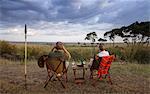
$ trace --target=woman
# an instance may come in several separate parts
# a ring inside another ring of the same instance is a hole
[[[59,58],[60,56],[63,62],[64,60],[64,64],[66,68],[67,69],[69,65],[69,62],[66,60],[68,60],[72,57],[71,56],[69,52],[64,46],[62,42],[57,42],[55,46],[52,48],[51,52],[54,52]]]
[[[69,52],[64,46],[62,42],[57,42],[55,46],[53,47],[51,51],[54,52],[60,52],[64,54],[64,58],[65,60],[69,60],[71,57],[70,53]]]

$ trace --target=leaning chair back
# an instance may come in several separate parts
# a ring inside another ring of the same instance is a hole
[[[101,58],[103,59],[101,60],[98,72],[98,76],[100,77],[100,76],[109,74],[109,70],[112,62],[113,62],[114,58],[114,56],[106,56]]]
[[[48,58],[48,60],[46,64],[47,64],[47,66],[48,68],[49,66],[52,71],[57,73],[58,74],[62,74],[64,69],[65,69],[64,62],[62,61],[58,58]]]
[[[102,80],[103,78],[107,78],[108,79],[108,83],[112,84],[110,73],[109,74],[110,67],[112,63],[115,59],[115,56],[113,55],[109,56],[102,57],[102,61],[101,59],[99,67],[97,74],[98,76],[98,79]],[[94,86],[96,82],[94,82],[93,84]]]
[[[47,69],[48,75],[48,76],[44,86],[45,89],[46,87],[50,81],[53,81],[51,79],[54,77],[56,77],[63,87],[64,88],[66,88],[66,83],[63,83],[62,78],[62,76],[66,75],[65,78],[66,76],[65,82],[67,79],[67,70],[65,66],[65,60],[63,59],[59,56],[53,56],[57,54],[54,54],[56,53],[49,55],[42,55],[38,60],[38,65],[40,68],[44,68],[44,66],[45,64]]]

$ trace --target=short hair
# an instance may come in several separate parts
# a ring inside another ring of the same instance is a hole
[[[63,43],[59,41],[60,42],[56,42],[56,45],[62,45]]]
[[[99,49],[102,51],[106,49],[105,48],[104,45],[99,45]]]
[[[56,45],[56,49],[58,50],[62,49],[62,47],[63,43],[61,42],[57,42]]]

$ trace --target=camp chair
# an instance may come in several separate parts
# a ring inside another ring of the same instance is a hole
[[[97,81],[98,80],[102,80],[102,79],[107,77],[108,81],[107,82],[111,84],[112,84],[111,77],[109,72],[111,64],[114,60],[115,58],[112,54],[111,56],[107,56],[103,57],[102,58],[100,62],[99,68],[97,73],[97,77],[95,81],[93,83],[94,87]],[[97,80],[97,78],[98,78],[98,79]]]
[[[61,84],[63,87],[64,88],[66,88],[66,86],[62,81],[61,79],[63,74],[66,70],[65,66],[64,65],[65,62],[61,60],[59,59],[61,58],[52,57],[54,58],[48,58],[47,63],[46,61],[46,65],[47,69],[50,69],[51,73],[50,71],[51,75],[50,74],[46,82],[45,83],[44,88],[46,88],[47,84],[48,86],[49,81],[53,81],[51,79],[55,76]]]
[[[41,56],[38,60],[38,65],[40,68],[44,68],[44,64],[46,64],[48,75],[48,77],[45,83],[44,88],[48,85],[49,81],[51,81],[52,78],[55,77],[59,80],[57,81],[60,81],[63,87],[66,88],[65,84],[63,83],[61,79],[64,74],[66,74],[65,77],[66,75],[66,79],[64,80],[67,80],[67,70],[65,64],[65,60],[64,56],[61,52],[57,51],[55,52],[50,52],[49,55],[45,55]]]

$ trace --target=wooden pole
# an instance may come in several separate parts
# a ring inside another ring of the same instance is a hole
[[[27,89],[26,79],[27,77],[27,28],[25,23],[25,55],[24,59],[25,65],[24,67],[25,71],[24,70],[25,74],[25,89]]]

